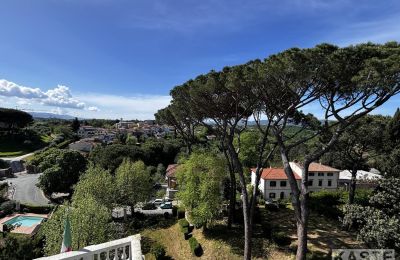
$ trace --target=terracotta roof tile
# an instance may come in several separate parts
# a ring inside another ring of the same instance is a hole
[[[262,179],[267,180],[286,180],[288,179],[283,168],[267,168],[263,169],[261,176]],[[294,172],[293,171],[296,180],[300,180],[301,178],[299,175]],[[250,169],[254,172],[257,170],[254,168]]]
[[[320,164],[322,163],[316,163],[314,162],[310,164],[309,168],[309,172],[340,172],[340,170],[336,169],[326,165]],[[300,167],[302,166],[298,163],[295,163]]]
[[[178,164],[172,164],[168,165],[168,166],[166,170],[166,176],[169,177],[174,177],[175,175],[176,169],[177,171]]]

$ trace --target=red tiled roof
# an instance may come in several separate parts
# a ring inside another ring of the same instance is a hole
[[[316,163],[314,162],[309,165],[309,172],[340,172],[340,170],[336,169],[326,165],[320,164],[322,163]],[[302,166],[298,163],[295,163],[300,167]]]
[[[262,179],[267,180],[286,180],[288,179],[283,168],[267,168],[263,169],[261,176]],[[299,175],[294,172],[293,172],[295,179],[300,180],[301,178]],[[252,172],[256,172],[256,168],[251,168]]]
[[[178,164],[172,164],[168,165],[168,166],[166,170],[166,176],[169,177],[174,177],[175,175],[176,169],[177,171]]]

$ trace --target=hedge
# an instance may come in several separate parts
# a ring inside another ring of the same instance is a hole
[[[31,213],[42,214],[47,214],[51,212],[53,210],[54,206],[52,205],[39,206],[26,204],[21,204],[21,210]]]
[[[191,251],[194,255],[199,257],[200,256],[201,256],[203,252],[202,249],[201,245],[200,245],[196,239],[197,238],[192,237],[188,240],[191,250]]]
[[[164,259],[166,253],[165,249],[161,244],[157,243],[153,245],[152,246],[150,252],[151,250],[151,252],[154,256],[156,260]]]
[[[180,227],[184,228],[185,227],[189,227],[189,222],[185,219],[180,219],[178,222],[180,226]]]

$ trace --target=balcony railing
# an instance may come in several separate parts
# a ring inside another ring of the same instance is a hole
[[[144,258],[141,251],[141,246],[140,242],[141,238],[139,234],[137,235],[131,236],[121,239],[108,242],[101,244],[88,246],[78,251],[73,251],[52,256],[39,258],[34,260],[129,260],[143,260]]]

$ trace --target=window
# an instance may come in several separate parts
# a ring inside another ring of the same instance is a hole
[[[287,182],[285,181],[280,181],[280,186],[282,187],[286,187],[287,186]]]
[[[324,173],[323,172],[319,172],[318,175],[319,176],[324,176]]]
[[[275,195],[277,194],[273,193],[269,193],[269,198],[275,198]]]
[[[308,186],[312,186],[313,184],[313,180],[309,180],[308,182]]]
[[[276,181],[270,181],[270,187],[276,187]]]
[[[328,186],[332,186],[332,181],[330,180],[328,180]]]
[[[314,173],[313,172],[309,172],[308,176],[309,175],[310,176],[314,176]]]
[[[327,177],[328,176],[332,177],[333,175],[333,173],[327,173]]]
[[[318,182],[318,186],[322,186],[323,182],[323,180],[319,180]]]

